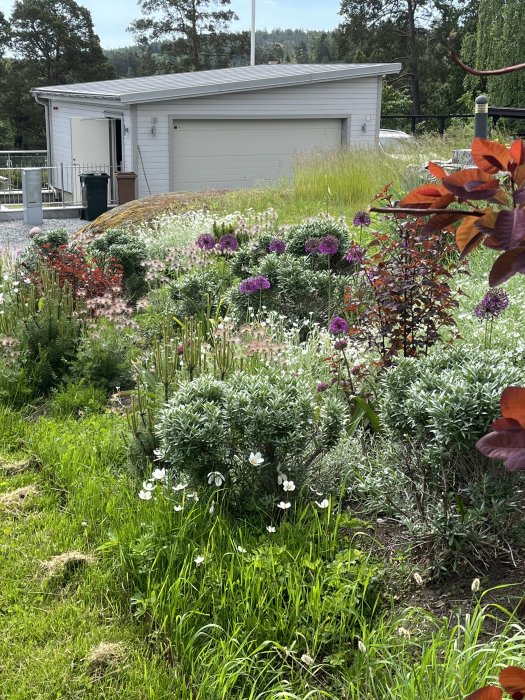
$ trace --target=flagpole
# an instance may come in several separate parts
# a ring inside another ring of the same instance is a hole
[[[252,8],[251,31],[251,44],[250,61],[250,65],[253,66],[255,65],[255,28],[256,6],[256,0],[252,0]]]

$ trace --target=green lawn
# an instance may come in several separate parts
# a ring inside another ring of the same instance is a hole
[[[101,498],[95,502],[94,477],[87,478],[84,488],[75,489],[75,496],[53,477],[53,464],[39,466],[34,459],[23,473],[11,474],[11,465],[27,458],[28,424],[21,418],[0,410],[0,519],[0,656],[1,660],[0,697],[7,700],[96,699],[123,698],[137,700],[183,697],[179,692],[181,681],[175,669],[166,663],[146,626],[136,623],[130,615],[125,579],[117,573],[115,563],[96,549],[101,542],[99,531],[106,532],[107,504]],[[57,555],[78,552],[93,556],[94,563],[70,565],[49,576],[42,565]],[[16,490],[28,486],[37,490],[17,507],[2,505],[2,499]],[[101,657],[90,661],[90,656],[102,643],[119,645],[100,650]],[[93,442],[85,451],[95,454],[98,448]],[[78,462],[74,468],[83,469]]]

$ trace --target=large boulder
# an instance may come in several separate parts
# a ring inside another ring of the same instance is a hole
[[[209,191],[205,192],[185,193],[167,193],[150,196],[135,200],[109,210],[94,220],[87,223],[74,236],[82,240],[89,240],[102,234],[109,229],[132,227],[154,219],[163,214],[170,212],[181,212],[196,209],[202,209],[209,208],[214,200],[225,195],[227,191]]]

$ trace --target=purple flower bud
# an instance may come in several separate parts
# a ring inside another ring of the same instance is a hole
[[[286,249],[286,245],[284,241],[276,238],[271,240],[268,246],[268,250],[273,253],[280,254],[284,253]]]
[[[239,245],[236,236],[233,234],[224,234],[220,239],[218,244],[218,248],[222,251],[234,251],[238,250]]]
[[[318,382],[316,388],[317,392],[322,392],[328,389],[330,385],[328,383],[324,382]]]
[[[353,225],[356,227],[368,227],[371,222],[370,216],[368,212],[360,210],[355,215],[353,221]]]
[[[337,350],[343,350],[347,347],[348,343],[347,339],[341,338],[334,342],[334,348]]]
[[[509,306],[509,296],[503,289],[494,289],[488,291],[484,296],[479,304],[475,308],[474,314],[480,321],[496,318]]]
[[[215,247],[216,243],[215,237],[211,234],[203,234],[198,237],[197,241],[197,245],[200,249],[205,250],[211,250]]]
[[[255,278],[248,278],[242,281],[239,286],[239,292],[244,294],[248,294],[253,293],[257,291],[255,283]]]
[[[353,242],[350,248],[345,255],[345,260],[350,263],[356,264],[360,264],[363,260],[366,252],[364,248],[357,243]]]
[[[179,343],[177,347],[177,353],[179,356],[183,354],[184,352],[184,345],[183,343]]]
[[[322,238],[319,243],[318,250],[320,254],[333,255],[337,253],[339,249],[340,243],[339,239],[334,236],[330,235]]]
[[[239,288],[239,292],[245,294],[249,294],[264,290],[269,289],[271,286],[270,282],[267,277],[261,276],[256,277],[252,277],[248,278],[240,283]]]
[[[334,317],[330,322],[329,327],[330,333],[335,334],[333,335],[343,334],[347,332],[349,328],[348,324],[343,318],[339,317]]]
[[[314,254],[319,252],[319,239],[313,238],[311,238],[306,241],[304,245],[305,251],[308,254]]]

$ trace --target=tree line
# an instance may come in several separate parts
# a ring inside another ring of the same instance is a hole
[[[525,72],[481,80],[467,75],[451,60],[447,40],[452,31],[456,36],[456,44],[467,62],[479,68],[495,68],[525,60],[525,34],[517,32],[525,7],[525,0],[340,0],[340,24],[331,31],[310,31],[284,28],[256,33],[256,63],[325,63],[402,62],[401,74],[384,81],[383,114],[444,114],[471,111],[474,97],[481,91],[488,92],[491,103],[500,106],[520,106],[525,97]],[[230,0],[138,0],[137,18],[128,28],[133,44],[125,48],[102,51],[89,10],[74,0],[17,0],[9,18],[0,13],[0,142],[21,148],[45,147],[45,130],[42,108],[36,105],[29,92],[30,87],[246,65],[249,61],[250,37],[248,32],[232,32],[229,26],[236,17],[230,6]]]

